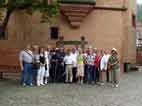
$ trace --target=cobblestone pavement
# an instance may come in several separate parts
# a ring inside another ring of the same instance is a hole
[[[142,106],[142,72],[129,72],[131,73],[123,74],[121,77],[121,83],[119,88],[112,88],[108,83],[106,86],[90,85],[85,84],[83,85],[71,84],[73,85],[65,84],[49,84],[48,86],[44,87],[23,87],[19,86],[17,81],[8,81],[6,80],[0,81],[0,106]]]

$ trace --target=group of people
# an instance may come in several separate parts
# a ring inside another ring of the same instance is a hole
[[[19,56],[21,69],[22,70],[21,81],[22,85],[24,86],[28,85],[31,86],[35,85],[40,86],[44,86],[48,84],[48,82],[56,82],[73,83],[77,83],[81,84],[85,83],[92,84],[98,84],[102,86],[107,82],[111,83],[113,87],[118,87],[119,82],[120,70],[118,55],[117,49],[113,48],[109,51],[110,50],[98,50],[97,48],[93,48],[90,46],[87,48],[82,50],[82,49],[77,46],[73,48],[50,48],[40,47],[37,45],[27,45],[26,49],[25,49],[21,51]]]

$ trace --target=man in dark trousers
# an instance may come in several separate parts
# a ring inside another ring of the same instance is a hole
[[[64,73],[65,69],[64,71],[64,65],[63,60],[65,55],[64,50],[65,49],[61,48],[56,50],[57,58],[57,63],[56,76],[56,82],[63,82],[64,80]]]
[[[77,59],[78,51],[74,48],[72,48],[72,50],[71,55],[74,63],[73,64],[72,73],[73,71],[73,82],[77,82],[77,76],[76,78],[77,70]]]
[[[55,82],[56,78],[56,74],[57,66],[57,56],[56,51],[57,50],[53,49],[51,51],[51,57],[50,64],[51,62],[50,73],[51,81],[54,82]]]

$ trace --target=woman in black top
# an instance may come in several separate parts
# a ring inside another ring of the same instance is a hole
[[[44,85],[44,81],[45,67],[45,59],[44,52],[44,48],[40,48],[39,54],[40,56],[40,60],[39,58],[40,62],[40,69],[38,70],[37,81],[37,86],[39,86]]]

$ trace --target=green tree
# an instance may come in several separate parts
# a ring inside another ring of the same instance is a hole
[[[5,33],[10,17],[14,11],[18,11],[25,10],[27,14],[31,14],[35,11],[40,11],[42,14],[41,18],[41,22],[49,22],[51,19],[52,18],[58,15],[59,13],[59,8],[58,1],[56,0],[0,0],[0,9],[6,9],[6,15],[3,20],[0,26],[0,39],[6,39],[6,35]],[[0,15],[0,18],[2,18],[2,12]]]

